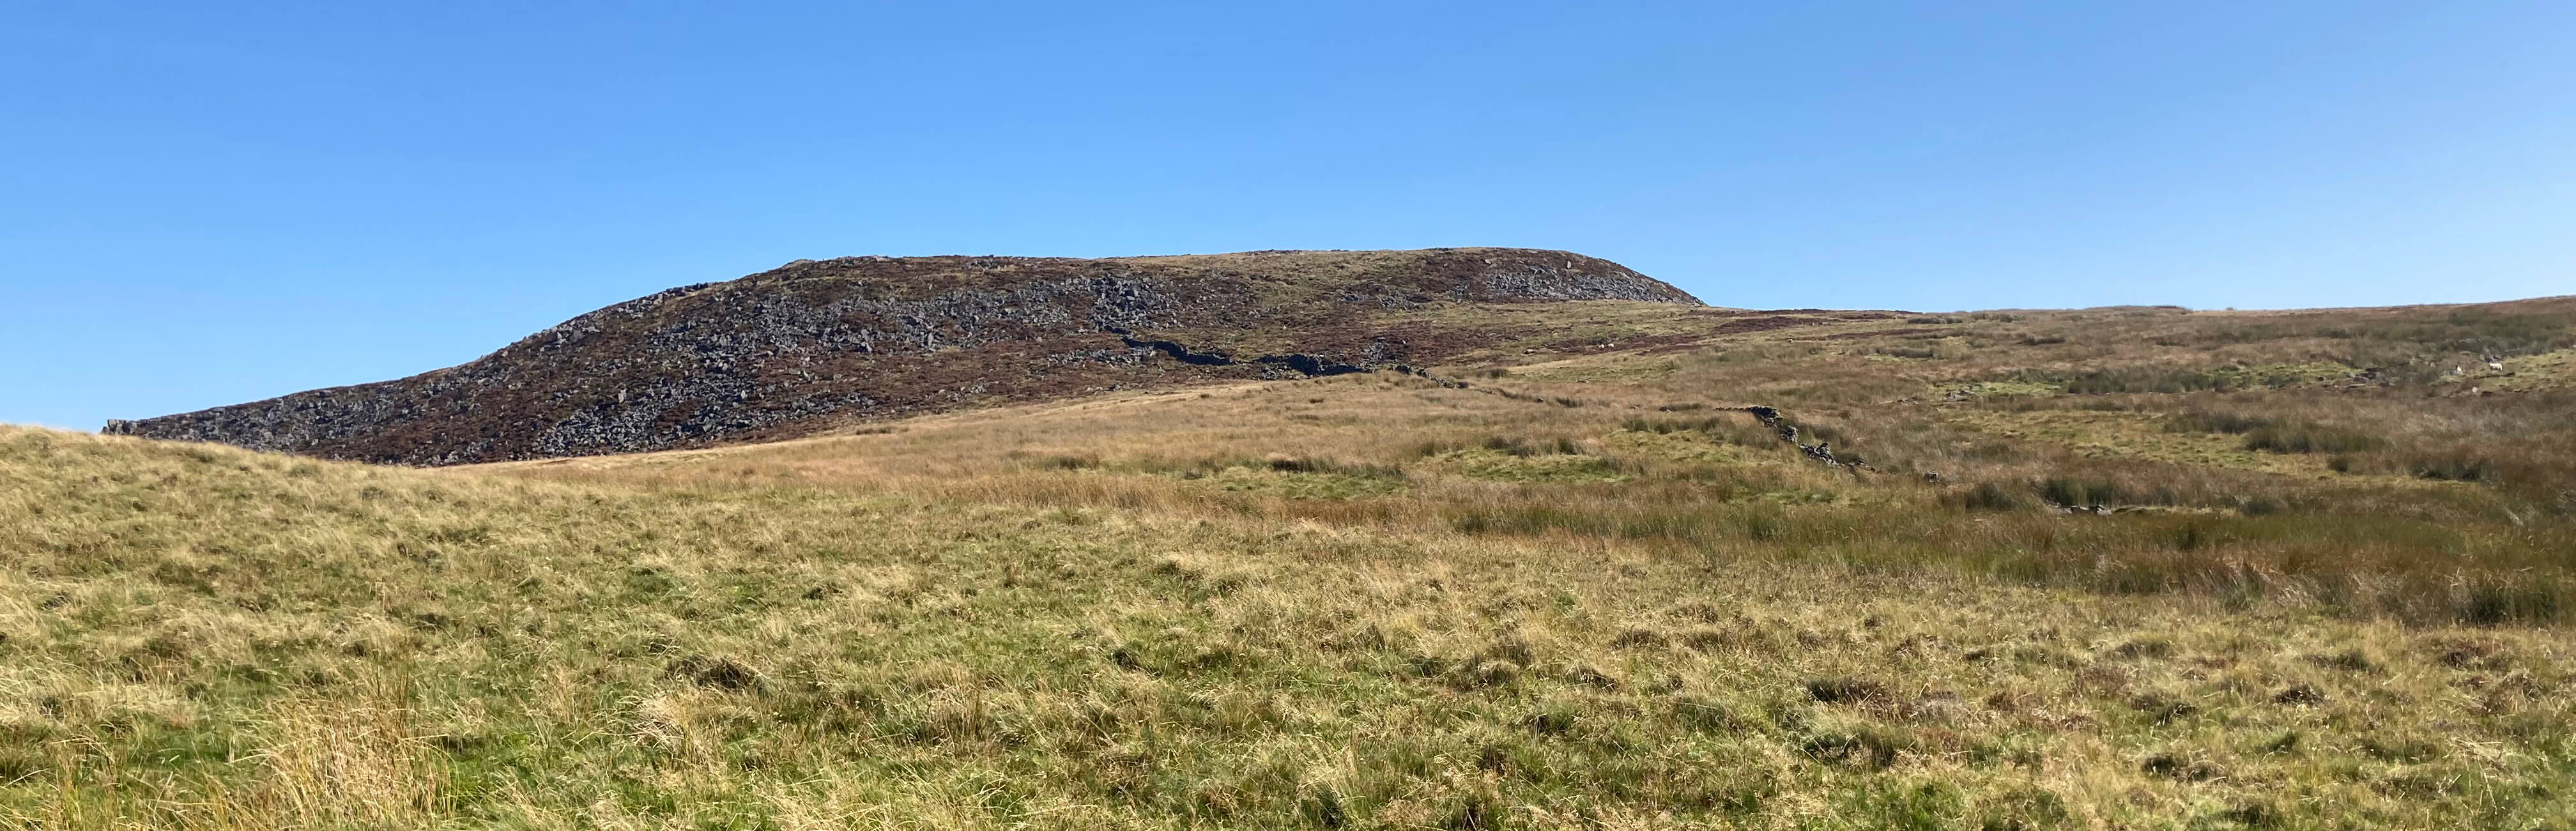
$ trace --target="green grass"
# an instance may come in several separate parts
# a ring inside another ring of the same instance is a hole
[[[2309,422],[2194,410],[2175,415],[2168,422],[2168,429],[2177,432],[2212,432],[2244,435],[2244,449],[2276,453],[2321,453],[2338,454],[2376,450],[2387,443],[2366,433]]]
[[[935,416],[809,442],[460,470],[369,467],[195,446],[0,427],[0,824],[50,828],[2122,828],[2571,827],[2576,789],[2576,415],[2560,392],[2474,395],[2443,381],[2348,384],[2295,370],[2361,345],[2452,358],[2433,337],[2533,350],[2564,339],[2535,313],[2357,312],[2226,315],[2129,309],[1841,319],[1727,334],[1687,351],[1582,354],[1472,381],[1361,375]],[[1806,437],[1870,457],[1875,473],[1823,467],[1731,407],[1778,406]],[[2072,395],[1924,395],[2020,376],[2108,381]],[[1657,335],[1789,315],[1645,320],[1585,310]]]
[[[625,824],[736,828],[927,824],[950,826],[1544,827],[1668,822],[1781,827],[2218,821],[2250,811],[2297,825],[2362,812],[2395,823],[2564,823],[2566,642],[2543,632],[2396,628],[2273,602],[2230,610],[2140,596],[2020,587],[2037,554],[1991,554],[1993,578],[1879,562],[1556,551],[1483,537],[1358,536],[1289,524],[1207,525],[1080,510],[972,509],[769,487],[641,491],[371,468],[16,430],[0,441],[13,567],[0,587],[0,729],[8,732],[0,813],[49,826],[582,827]],[[1776,507],[1738,517],[1723,536],[1812,546],[1833,532]],[[2520,619],[2537,597],[2500,585],[2472,599],[2497,620]],[[2222,548],[2247,530],[2220,524],[2203,544]],[[2080,536],[2048,543],[2080,557]]]

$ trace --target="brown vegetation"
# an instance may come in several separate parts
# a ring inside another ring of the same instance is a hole
[[[437,470],[368,467],[212,448],[19,429],[0,438],[0,815],[48,827],[1082,827],[1541,828],[2560,827],[2570,823],[2576,594],[2576,431],[2564,367],[2576,303],[2557,300],[2483,307],[2231,314],[2139,309],[1925,315],[1562,307],[1556,346],[1491,347],[1424,375],[1381,373],[1140,392],[843,426],[841,433],[770,444]],[[1826,466],[1745,410],[1763,405],[1855,467]]]

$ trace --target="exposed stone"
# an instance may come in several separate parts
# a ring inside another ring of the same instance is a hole
[[[1472,348],[1484,333],[1442,328],[1408,312],[1434,302],[1496,303],[1593,299],[1698,304],[1687,293],[1607,261],[1559,252],[1515,249],[1434,249],[1402,252],[1289,252],[1111,259],[949,257],[804,259],[735,281],[679,287],[584,314],[466,364],[393,381],[308,391],[268,400],[136,421],[110,421],[104,432],[379,462],[432,465],[640,451],[802,434],[840,420],[1197,380],[1325,375],[1405,366]],[[1289,347],[1241,356],[1209,341],[1271,331]]]

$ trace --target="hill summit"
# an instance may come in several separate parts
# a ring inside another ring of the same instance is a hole
[[[434,465],[629,452],[800,435],[840,421],[1196,380],[1326,375],[1418,364],[1498,342],[1490,327],[1443,321],[1442,308],[1541,301],[1612,300],[1700,305],[1695,297],[1613,262],[1560,251],[1498,248],[1446,248],[1409,251],[1287,251],[1097,259],[958,256],[803,260],[731,281],[679,287],[584,314],[465,364],[392,381],[307,391],[256,402],[107,425],[104,432],[384,463]]]

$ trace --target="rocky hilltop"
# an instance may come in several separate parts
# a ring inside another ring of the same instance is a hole
[[[1699,305],[1689,294],[1611,262],[1560,251],[1462,248],[1363,252],[1268,251],[1218,255],[1092,259],[997,257],[856,257],[798,262],[731,281],[676,288],[587,313],[463,365],[392,381],[309,391],[257,402],[107,425],[105,432],[387,463],[435,465],[640,451],[805,434],[853,419],[1200,380],[1332,374],[1429,362],[1492,342],[1495,332],[1442,321],[1441,310],[1466,305],[1605,299]]]

